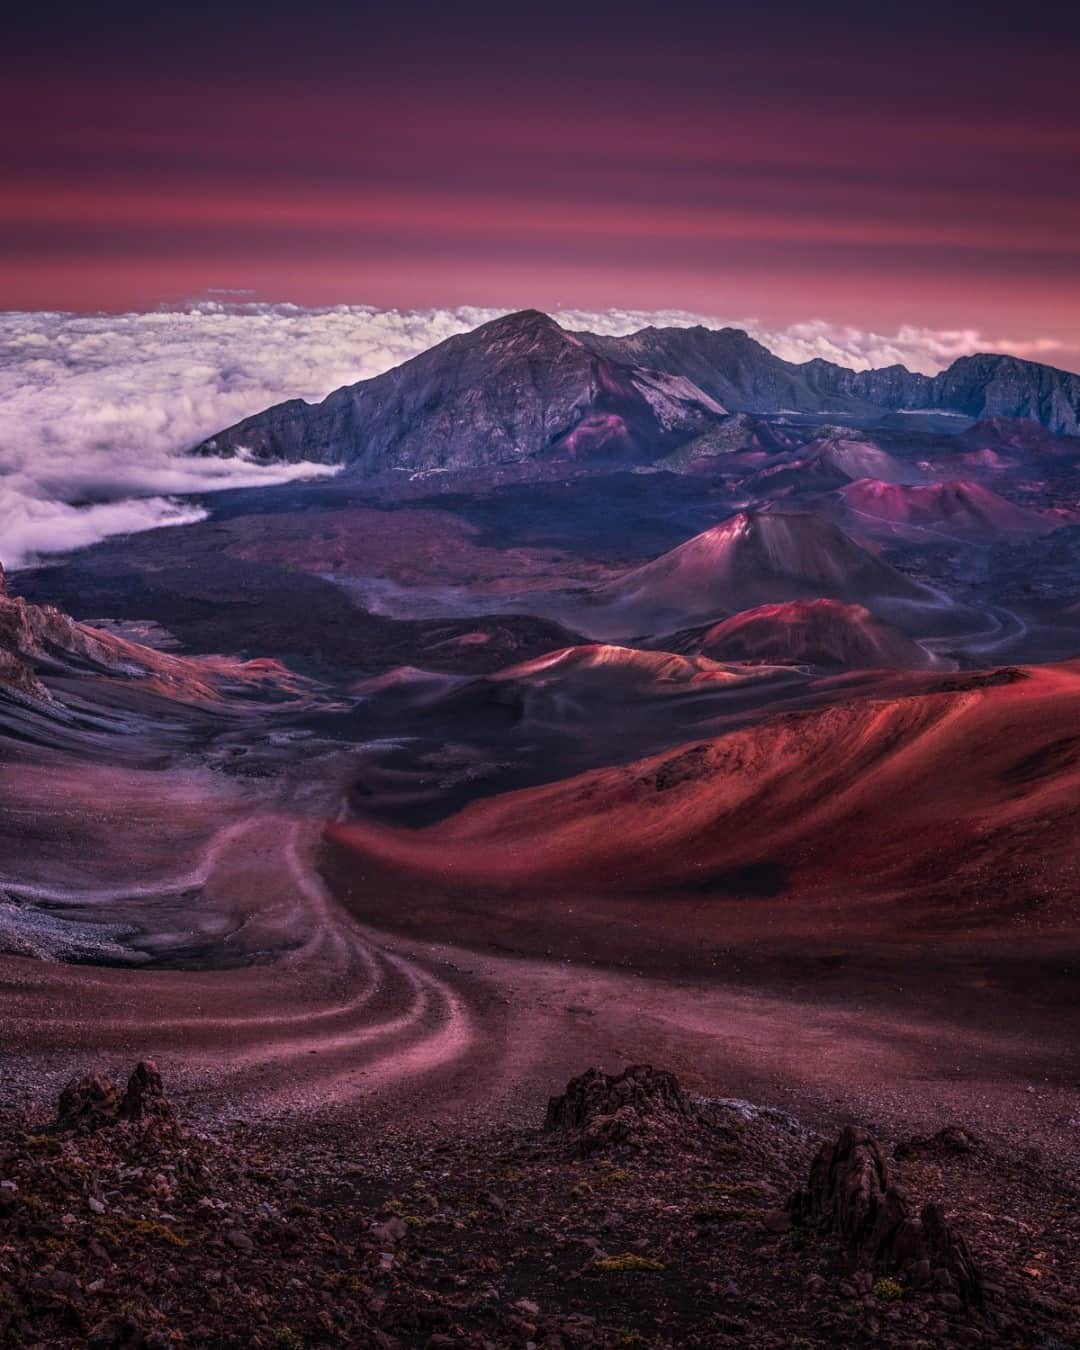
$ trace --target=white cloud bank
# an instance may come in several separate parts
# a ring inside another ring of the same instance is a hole
[[[119,315],[76,315],[48,312],[0,314],[0,561],[13,568],[120,533],[191,522],[206,515],[201,506],[183,498],[227,488],[270,484],[328,471],[317,465],[260,466],[237,460],[203,460],[183,453],[211,433],[284,398],[320,399],[335,388],[380,373],[435,343],[504,312],[470,307],[410,312],[351,306],[312,309],[286,304],[240,303],[212,300],[174,309]],[[1039,357],[1058,349],[1054,342],[1014,343],[990,341],[977,332],[903,328],[890,337],[815,320],[778,330],[750,321],[735,321],[786,360],[800,361],[819,356],[861,369],[900,362],[914,369],[936,371],[960,355],[990,348]],[[568,327],[624,334],[651,323],[724,325],[717,316],[614,310],[600,313],[567,310],[555,316]]]

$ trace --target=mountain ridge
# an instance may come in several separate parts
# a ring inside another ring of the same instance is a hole
[[[484,467],[544,457],[654,462],[733,416],[748,413],[842,415],[871,420],[895,412],[933,410],[977,418],[1027,418],[1057,435],[1080,435],[1080,376],[1010,356],[985,354],[961,358],[932,378],[899,366],[858,372],[817,358],[804,363],[785,362],[739,328],[646,328],[621,338],[569,331],[539,310],[522,310],[451,337],[381,375],[337,389],[317,404],[292,399],[249,417],[195,446],[195,454],[248,455],[258,460],[310,460],[341,465],[358,477],[393,469],[408,472]]]

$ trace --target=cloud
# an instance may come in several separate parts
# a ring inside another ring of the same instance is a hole
[[[261,466],[238,460],[201,460],[184,452],[215,431],[286,397],[318,400],[335,388],[379,373],[453,334],[473,327],[505,311],[472,307],[403,312],[356,305],[316,308],[252,302],[229,292],[185,307],[119,315],[76,315],[54,312],[0,314],[0,559],[13,568],[115,534],[200,519],[206,507],[190,498],[226,488],[276,483],[328,470],[318,465]],[[728,321],[746,329],[785,359],[800,361],[820,357],[862,369],[899,362],[931,373],[963,354],[990,348],[1043,357],[1059,347],[1048,339],[1025,343],[993,341],[974,330],[942,331],[907,326],[888,336],[814,319],[781,329],[738,319]],[[561,311],[555,316],[568,327],[624,334],[648,324],[724,326],[719,316],[617,309],[603,312]]]

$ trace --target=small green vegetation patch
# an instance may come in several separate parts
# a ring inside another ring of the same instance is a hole
[[[660,1271],[666,1268],[663,1262],[635,1253],[627,1252],[621,1254],[597,1258],[594,1264],[597,1269],[606,1272]]]

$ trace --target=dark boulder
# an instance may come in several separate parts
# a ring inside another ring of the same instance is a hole
[[[56,1124],[63,1129],[92,1130],[114,1122],[118,1117],[121,1095],[119,1086],[108,1074],[94,1073],[70,1080],[61,1093],[57,1107]]]
[[[119,1110],[120,1118],[134,1121],[152,1119],[160,1121],[175,1119],[175,1111],[165,1095],[161,1075],[154,1060],[143,1060],[137,1064],[129,1079]]]
[[[565,1136],[587,1151],[609,1145],[625,1145],[638,1148],[678,1141],[699,1128],[702,1122],[701,1115],[674,1075],[647,1065],[634,1065],[613,1076],[594,1068],[571,1080],[563,1094],[549,1099],[544,1128],[546,1132]]]

